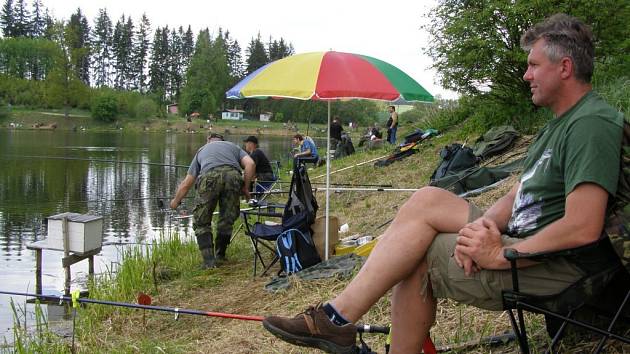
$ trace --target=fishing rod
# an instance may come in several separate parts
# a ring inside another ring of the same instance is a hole
[[[338,170],[332,171],[331,170],[330,175],[352,168],[372,162],[378,160],[388,157],[390,155],[386,155],[372,159],[353,165],[342,168]],[[312,178],[314,179],[321,178],[326,176],[326,174],[322,174],[324,175],[319,175]]]
[[[100,159],[88,158],[68,157],[54,156],[32,155],[8,155],[3,158],[21,158],[44,159],[72,160],[81,161],[100,162],[128,164],[148,165],[169,167],[184,168],[189,168],[189,165],[168,164],[149,162],[132,161],[118,160]]]
[[[325,190],[334,191],[378,191],[399,192],[414,192],[420,190],[416,188],[315,188],[316,191],[327,191]]]
[[[261,321],[265,318],[261,316],[244,315],[216,312],[206,311],[186,309],[171,307],[137,304],[105,300],[92,299],[83,297],[59,295],[49,295],[7,291],[0,291],[0,294],[33,297],[46,300],[73,303],[76,301],[78,303],[84,303],[104,305],[128,308],[151,310],[165,312],[175,313],[177,319],[180,314],[198,315],[202,316],[244,320],[253,321]]]
[[[365,187],[393,187],[393,185],[391,184],[371,184],[351,183],[330,183],[331,186],[343,186],[360,187],[358,186]],[[269,183],[274,182],[280,184],[289,184],[292,182],[290,181],[261,181],[258,183]],[[311,185],[325,185],[325,183],[323,182],[311,182]]]
[[[74,204],[79,203],[96,203],[113,202],[136,201],[148,200],[157,198],[158,200],[163,199],[169,200],[173,197],[165,196],[163,197],[138,197],[115,199],[93,200],[73,200],[67,201],[63,200],[62,203]],[[47,201],[42,201],[30,203],[23,203],[20,205],[35,205],[55,203],[59,203],[58,201],[46,200]],[[194,198],[194,196],[185,196],[184,199]]]

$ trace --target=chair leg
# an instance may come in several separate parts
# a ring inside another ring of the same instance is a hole
[[[521,308],[517,310],[519,317],[520,326],[517,324],[516,319],[512,310],[508,310],[508,313],[514,332],[517,337],[522,354],[529,354],[529,349],[527,339],[527,335],[525,329],[523,317]]]
[[[621,314],[628,301],[630,297],[630,291],[628,291],[618,310],[615,315],[610,324],[608,328],[608,332],[612,332],[614,325]],[[601,340],[600,340],[596,349],[594,353],[599,353],[601,352],[606,341],[609,337],[610,336],[603,336]]]
[[[555,346],[557,345],[561,338],[568,323],[567,321],[563,321],[560,327],[557,331],[553,338],[549,348],[548,352],[553,353],[554,353]],[[574,312],[572,309],[571,311],[569,311],[566,317],[571,318]]]

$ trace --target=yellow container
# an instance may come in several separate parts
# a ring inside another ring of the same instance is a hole
[[[360,246],[356,247],[357,248],[352,251],[356,254],[360,256],[367,257],[371,252],[375,245],[378,240],[379,239],[374,239]]]
[[[348,254],[353,252],[357,247],[356,245],[345,245],[341,243],[340,243],[335,246],[335,255],[339,256],[340,255]]]

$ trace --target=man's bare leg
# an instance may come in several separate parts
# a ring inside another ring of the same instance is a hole
[[[368,259],[357,275],[338,297],[330,302],[348,321],[355,322],[392,287],[406,278],[411,277],[418,268],[435,236],[441,232],[457,232],[464,226],[468,219],[469,208],[467,202],[452,193],[436,187],[425,187],[415,193],[402,207],[371,253]]]
[[[427,261],[423,260],[418,268],[409,276],[394,286],[391,300],[392,304],[391,309],[392,323],[391,330],[392,338],[390,354],[403,353],[419,353],[433,323],[434,323],[436,310],[436,300],[433,296],[430,284],[427,279],[428,273]]]

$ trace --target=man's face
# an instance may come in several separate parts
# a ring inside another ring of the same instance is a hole
[[[297,138],[293,138],[292,140],[294,145],[298,146],[300,142]]]
[[[558,97],[558,93],[560,89],[561,79],[560,77],[562,69],[561,62],[555,63],[551,62],[545,53],[543,48],[545,44],[545,40],[540,38],[532,47],[528,56],[528,65],[527,70],[522,79],[530,83],[530,90],[532,94],[532,100],[535,105],[548,107],[552,106],[555,101]]]
[[[250,141],[246,142],[245,143],[245,150],[250,153],[255,150],[255,144],[252,142],[248,142]]]

